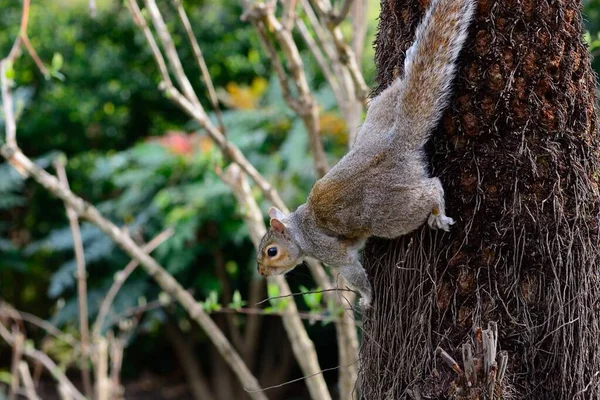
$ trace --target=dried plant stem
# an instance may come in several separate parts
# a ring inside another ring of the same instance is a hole
[[[44,330],[57,339],[68,344],[74,348],[78,348],[80,345],[78,341],[71,335],[61,331],[53,325],[46,321],[34,315],[14,309],[12,306],[7,303],[0,301],[0,316],[7,316],[14,320],[21,320],[32,324]]]
[[[89,336],[88,306],[87,303],[87,276],[83,244],[77,215],[66,203],[65,206],[73,239],[73,243],[76,261],[77,273],[78,309],[80,335],[81,337],[81,375],[85,393],[88,398],[91,398],[93,392],[89,360],[90,353]],[[58,178],[62,185],[69,189],[69,184],[65,169],[64,160],[60,158],[54,162]]]
[[[331,398],[324,379],[320,372],[320,367],[314,346],[307,333],[300,318],[295,302],[291,301],[287,305],[281,317],[296,358],[304,374],[312,377],[306,381],[312,399],[327,399]],[[232,163],[221,177],[231,188],[242,209],[246,210],[243,218],[251,233],[251,239],[257,249],[266,228],[260,210],[253,196],[245,175],[239,167]],[[280,293],[284,296],[291,294],[290,288],[282,276],[267,277],[269,284],[275,284],[279,287]]]
[[[109,290],[101,303],[96,320],[93,327],[93,336],[96,337],[100,336],[105,321],[111,306],[119,291],[128,278],[139,265],[139,260],[133,258],[126,266],[123,270],[118,272],[115,276],[115,279]],[[141,248],[145,253],[149,254],[173,235],[174,231],[170,228],[169,228],[158,235],[148,243]]]
[[[315,168],[318,177],[324,176],[328,169],[327,159],[323,147],[320,135],[320,126],[318,105],[311,92],[306,77],[303,62],[291,32],[275,16],[275,8],[263,3],[251,3],[246,0],[242,0],[245,9],[242,19],[250,21],[256,28],[262,43],[265,48],[275,70],[283,92],[288,94],[284,98],[286,102],[301,118],[307,130]],[[287,65],[291,78],[283,72],[280,60],[269,37],[268,31],[273,32],[276,41],[286,57]],[[293,83],[297,93],[297,97],[291,97],[291,83]]]
[[[330,25],[334,27],[340,24],[347,16],[354,2],[354,0],[344,0],[342,4],[342,6],[339,12],[337,13],[332,13],[330,16]]]
[[[144,0],[147,10],[148,10],[155,28],[166,55],[170,66],[174,73],[175,77],[187,99],[192,102],[195,106],[200,107],[200,103],[192,86],[184,71],[171,36],[159,10],[156,4],[155,0]]]
[[[185,30],[196,60],[201,71],[202,78],[206,86],[209,97],[218,122],[220,131],[224,134],[226,132],[218,99],[210,74],[201,49],[193,32],[190,22],[183,6],[181,0],[173,0],[178,12],[180,19]]]
[[[27,396],[29,400],[39,400],[39,397],[37,395],[32,378],[28,365],[24,360],[19,363],[19,371],[25,390]]]
[[[340,59],[347,69],[351,76],[355,86],[355,92],[356,98],[363,102],[367,100],[368,89],[358,63],[357,58],[352,49],[346,43],[338,24],[331,23],[336,17],[332,18],[331,3],[320,0],[313,0],[311,1],[322,17],[327,22],[326,25],[330,33],[336,48],[339,54]]]
[[[95,400],[109,400],[111,390],[108,375],[108,344],[106,339],[102,337],[96,338],[94,358],[95,372],[96,377],[95,382],[96,388],[95,392],[96,392]]]
[[[353,144],[358,131],[364,105],[364,99],[356,97],[355,83],[346,65],[342,62],[343,58],[333,40],[331,32],[324,24],[323,20],[318,18],[310,4],[309,0],[302,0],[301,3],[304,11],[316,35],[313,43],[308,43],[312,38],[308,35],[302,33],[303,28],[299,23],[299,28],[304,39],[318,62],[320,49],[327,55],[333,74],[326,74],[326,77],[334,93],[337,102],[348,129],[349,134],[349,138],[348,142],[350,146]],[[355,27],[359,29],[353,32],[353,46],[362,40],[364,42],[365,29],[361,29],[360,23]],[[357,53],[353,57],[358,58]]]
[[[8,400],[15,400],[17,395],[18,390],[20,385],[19,380],[19,365],[23,352],[23,348],[25,339],[24,335],[19,332],[15,332],[13,335],[14,339],[12,343],[13,352],[12,353],[11,376],[10,390]]]
[[[202,371],[200,363],[195,357],[192,345],[189,340],[173,322],[168,321],[165,325],[168,338],[171,343],[188,382],[191,391],[197,400],[212,399],[216,397],[211,390],[206,377]]]
[[[230,343],[202,307],[172,276],[140,247],[136,244],[130,236],[100,214],[97,209],[74,194],[54,177],[36,165],[19,150],[4,144],[0,149],[0,153],[10,164],[24,169],[40,184],[56,197],[62,200],[76,212],[82,218],[89,220],[104,232],[131,257],[138,260],[144,269],[159,285],[165,292],[175,298],[189,314],[204,330],[213,343],[246,388],[257,388],[251,390],[260,390],[259,384]],[[266,399],[262,393],[258,392],[252,395],[256,399]]]
[[[0,60],[0,73],[3,78],[1,87],[2,89],[2,99],[4,115],[4,122],[6,134],[6,143],[12,146],[16,146],[16,124],[13,109],[12,97],[10,95],[10,85],[12,84],[12,80],[7,77],[8,59]]]
[[[109,351],[111,364],[110,367],[110,383],[112,398],[114,400],[122,398],[122,390],[120,382],[120,376],[123,358],[124,348],[124,342],[122,338],[110,335],[108,336],[109,346]]]
[[[89,0],[88,5],[90,13],[91,18],[95,18],[97,14],[97,11],[96,0]]]
[[[45,353],[30,347],[24,347],[22,353],[24,355],[42,364],[65,390],[70,394],[70,396],[76,400],[86,400],[85,398],[68,379],[61,370]],[[0,335],[9,345],[14,346],[15,340],[16,340],[15,336],[10,333],[2,323],[0,323]]]
[[[275,206],[281,209],[285,209],[285,205],[277,192],[273,187],[256,169],[246,158],[238,148],[226,140],[226,138],[216,127],[212,125],[206,113],[200,104],[194,104],[188,98],[183,96],[173,85],[164,59],[144,18],[135,0],[128,0],[128,7],[133,17],[134,21],[143,32],[150,46],[156,62],[160,70],[163,81],[160,87],[168,97],[205,129],[211,138],[219,147],[225,156],[233,162],[237,163],[259,187],[267,199]]]

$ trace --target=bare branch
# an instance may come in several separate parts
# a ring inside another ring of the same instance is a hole
[[[39,397],[37,395],[32,378],[28,365],[24,360],[19,363],[19,372],[24,385],[27,396],[29,400],[39,400]]]
[[[0,302],[0,315],[4,315],[9,317],[14,320],[22,320],[39,327],[43,329],[59,340],[68,344],[74,348],[78,348],[80,345],[78,341],[71,335],[63,332],[48,322],[34,315],[25,312],[19,311],[15,309],[7,303]]]
[[[214,126],[211,123],[207,115],[200,104],[193,104],[174,87],[169,77],[164,60],[144,19],[135,0],[128,0],[129,9],[136,23],[143,31],[148,42],[151,47],[157,63],[163,77],[163,82],[159,87],[165,92],[166,96],[180,107],[206,130],[210,137],[219,147],[226,157],[238,164],[259,187],[265,196],[275,206],[283,210],[285,205],[277,192],[273,187],[255,168],[245,157],[241,151],[235,146],[228,142],[224,135]]]
[[[83,244],[77,214],[65,203],[66,212],[73,238],[73,243],[76,261],[77,273],[78,307],[80,335],[81,335],[81,372],[84,389],[87,397],[91,398],[93,391],[88,359],[90,353],[89,340],[89,327],[88,316],[87,293],[87,276]],[[54,162],[54,166],[56,170],[59,181],[67,188],[69,188],[69,184],[65,169],[63,156]]]
[[[25,338],[23,334],[17,331],[13,335],[14,339],[12,343],[13,351],[12,355],[11,372],[11,379],[10,390],[8,400],[15,400],[17,395],[18,390],[20,385],[19,380],[19,365],[21,361],[23,350]]]
[[[21,39],[27,50],[30,56],[40,71],[45,77],[47,80],[51,77],[49,72],[37,54],[37,53],[31,44],[29,40],[28,35],[25,33],[21,35]]]
[[[331,13],[329,17],[329,24],[333,27],[337,27],[339,24],[345,20],[354,2],[354,0],[344,0],[341,8],[339,12],[337,13]]]
[[[127,5],[135,24],[142,30],[151,50],[162,77],[163,81],[166,85],[172,86],[172,82],[165,61],[152,33],[141,12],[136,0],[128,0]]]
[[[226,133],[218,98],[201,49],[193,32],[190,22],[183,6],[181,0],[173,0],[189,40],[197,62],[202,74],[202,78],[207,88],[207,89],[213,110],[219,123],[219,129],[224,134]]]
[[[326,60],[324,55],[316,41],[312,37],[305,22],[298,18],[297,23],[298,29],[303,39],[306,43],[316,60],[330,85],[339,104],[345,101],[345,92],[341,89],[336,76]]]
[[[327,289],[308,291],[299,292],[291,293],[286,295],[282,295],[269,297],[258,302],[254,305],[259,305],[273,300],[285,298],[302,295],[309,294],[318,293],[337,292],[344,291],[351,292],[355,292],[351,289],[333,288],[327,288]]]
[[[13,109],[12,97],[10,93],[10,86],[13,80],[8,77],[8,68],[9,60],[5,59],[0,62],[0,72],[2,79],[2,94],[4,117],[4,121],[6,136],[6,143],[11,146],[16,146],[16,124]]]
[[[327,161],[321,140],[318,106],[309,88],[302,60],[291,32],[284,27],[275,16],[273,8],[264,3],[254,3],[250,5],[245,1],[245,10],[241,20],[249,20],[260,32],[262,39],[263,46],[269,41],[266,27],[273,32],[278,44],[286,57],[288,69],[298,93],[298,99],[291,104],[286,97],[286,102],[294,109],[293,104],[300,106],[295,110],[302,119],[308,133],[311,150],[313,157],[315,169],[319,177],[324,176],[328,169]],[[280,62],[273,55],[272,49],[266,48],[271,61],[275,68]],[[278,73],[278,78],[282,87],[287,84],[287,77],[282,82],[282,74]]]
[[[97,350],[94,353],[94,369],[96,377],[95,382],[95,391],[96,393],[95,400],[108,400],[110,392],[110,385],[108,377],[108,344],[106,338],[101,337],[97,337],[95,345]]]
[[[174,72],[175,77],[181,87],[183,92],[187,98],[189,100],[198,107],[200,107],[200,103],[193,88],[184,71],[171,36],[159,10],[156,4],[155,0],[144,0],[145,3],[151,17],[159,38],[164,49],[171,68]]]
[[[51,374],[55,378],[59,384],[65,388],[75,400],[86,400],[85,398],[68,379],[61,370],[45,353],[30,347],[23,347],[23,354],[32,359],[41,363]],[[6,328],[1,322],[0,325],[0,335],[9,345],[13,346],[16,339]]]
[[[127,279],[139,265],[139,260],[133,259],[128,263],[124,269],[116,274],[115,279],[109,290],[101,303],[96,320],[93,327],[93,337],[99,337],[110,308],[117,294]],[[163,231],[148,243],[141,248],[147,254],[149,254],[173,235],[174,230],[170,228]]]
[[[107,219],[103,217],[97,209],[74,194],[54,177],[36,165],[19,150],[4,144],[0,149],[0,153],[8,160],[11,165],[16,165],[28,172],[39,183],[56,197],[62,200],[76,211],[79,216],[88,220],[94,224],[104,232],[131,257],[138,260],[147,273],[154,279],[165,292],[175,298],[189,314],[203,329],[245,387],[250,388],[258,388],[259,384],[230,343],[202,307],[167,271],[134,242],[132,238]],[[263,394],[257,394],[255,398],[261,400],[265,398]]]
[[[365,82],[356,56],[351,48],[346,43],[340,28],[337,24],[330,23],[331,17],[331,5],[328,1],[318,0],[310,0],[321,16],[326,22],[327,27],[337,50],[340,61],[345,65],[353,80],[355,88],[355,95],[358,100],[365,103],[367,98],[368,88]],[[306,2],[304,2],[304,7],[307,12]]]
[[[240,166],[244,171],[258,186],[271,203],[283,211],[287,209],[282,199],[274,188],[256,169],[236,146],[227,141],[225,137],[211,124],[203,110],[193,106],[186,98],[179,93],[175,87],[162,85],[167,96],[200,124],[228,158],[232,161]]]
[[[362,59],[368,24],[367,16],[368,14],[368,0],[357,0],[353,2],[352,15],[352,46],[351,46],[357,60],[361,60]]]
[[[292,31],[295,20],[295,11],[297,3],[297,0],[282,0],[283,5],[283,9],[281,23],[285,30]]]
[[[88,5],[90,12],[90,16],[93,18],[95,18],[97,14],[97,11],[96,0],[89,0],[89,5]]]
[[[306,381],[309,391],[313,399],[332,399],[322,375],[318,375],[320,370],[319,363],[314,346],[308,335],[298,314],[296,303],[292,301],[287,304],[282,320],[297,360],[304,374],[315,377]],[[251,239],[257,248],[266,230],[259,208],[252,194],[245,175],[237,165],[231,164],[221,178],[229,184],[236,198],[241,206],[246,212],[243,218],[251,233]],[[267,282],[278,285],[281,295],[290,295],[291,291],[283,276],[273,276],[267,278]]]

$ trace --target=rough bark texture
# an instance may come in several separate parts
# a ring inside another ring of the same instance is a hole
[[[365,317],[360,378],[363,398],[371,400],[407,398],[406,389],[415,388],[426,398],[449,398],[454,373],[434,355],[439,344],[459,361],[461,344],[471,340],[473,326],[486,326],[488,321],[498,321],[500,349],[509,351],[508,378],[515,398],[538,399],[600,399],[600,356],[600,247],[598,241],[599,192],[598,188],[599,146],[595,108],[595,78],[582,37],[581,1],[574,0],[479,0],[476,20],[471,27],[470,36],[460,60],[453,99],[428,149],[433,175],[440,177],[446,190],[447,213],[458,221],[449,235],[424,228],[397,241],[371,240],[365,251],[365,264],[374,287],[374,307]],[[379,33],[375,43],[378,74],[377,94],[393,81],[394,69],[402,64],[416,27],[429,1],[382,0]]]

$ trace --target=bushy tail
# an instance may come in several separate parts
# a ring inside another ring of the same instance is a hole
[[[404,66],[404,76],[398,83],[400,87],[398,118],[397,122],[406,135],[402,135],[402,141],[406,140],[405,144],[419,146],[426,142],[431,131],[436,125],[449,99],[450,87],[455,74],[456,66],[456,60],[466,39],[469,23],[474,13],[476,0],[433,0],[426,14],[417,29],[414,43],[407,51]]]

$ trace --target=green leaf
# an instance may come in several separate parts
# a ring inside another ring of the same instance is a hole
[[[0,382],[10,385],[12,381],[12,375],[10,372],[6,371],[0,371]]]
[[[58,72],[62,68],[64,60],[62,54],[55,52],[53,55],[51,63],[51,68],[52,72]]]
[[[248,303],[247,302],[243,300],[241,295],[239,291],[235,290],[232,298],[232,302],[229,305],[229,307],[234,309],[239,310],[244,306]]]
[[[303,293],[303,298],[306,304],[311,311],[315,311],[319,312],[321,311],[321,307],[322,293]],[[309,289],[303,286],[299,286],[302,292],[312,292]],[[320,290],[320,288],[317,288],[312,291],[316,291]]]
[[[15,77],[15,72],[14,70],[12,61],[7,61],[9,60],[5,61],[5,77],[10,80],[13,80]]]

